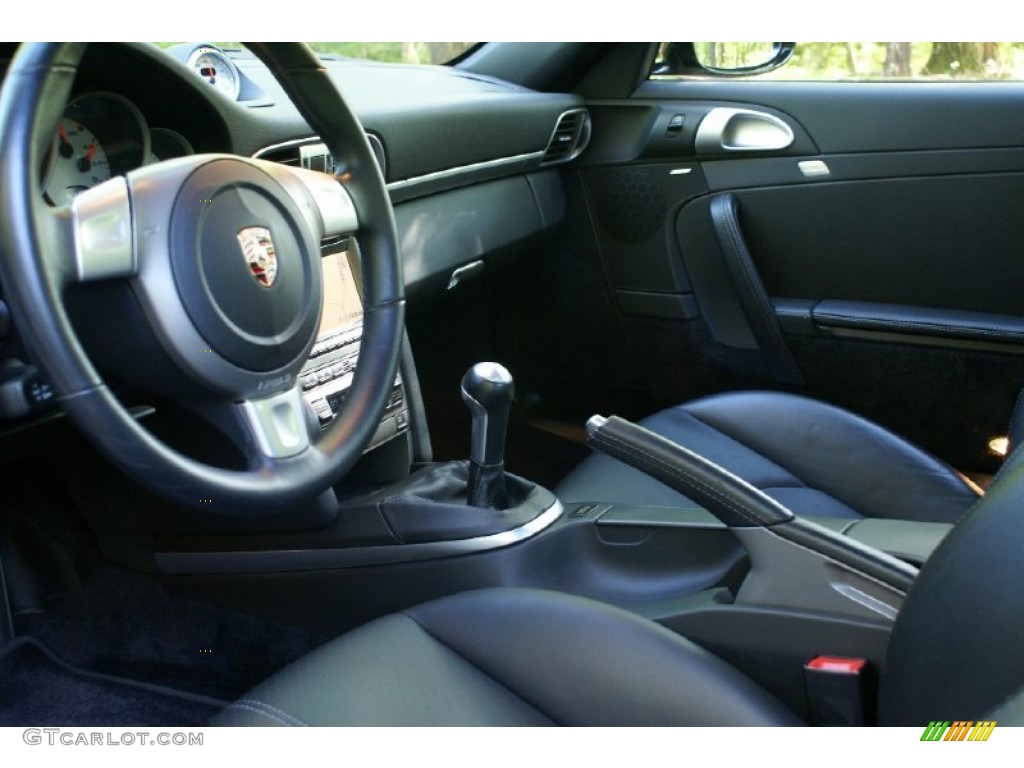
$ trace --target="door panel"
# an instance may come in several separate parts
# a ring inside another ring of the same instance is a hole
[[[953,309],[1013,313],[1021,310],[1021,264],[1024,224],[1019,208],[1024,198],[1024,173],[884,179],[737,190],[743,228],[769,292],[782,297],[899,303]]]
[[[657,361],[646,371],[651,387],[663,404],[735,384],[795,389],[857,410],[916,440],[965,469],[991,469],[998,463],[987,451],[988,438],[1002,432],[1024,378],[1024,253],[1024,218],[1018,214],[1024,195],[1024,129],[1019,119],[1024,84],[707,82],[646,82],[631,101],[593,102],[595,146],[583,159],[582,185],[609,286],[622,320],[649,319],[629,326],[635,344],[665,343],[668,334],[705,346],[688,350],[705,375],[672,376]],[[787,386],[775,378],[764,348],[764,331],[723,255],[723,232],[711,222],[711,201],[722,193],[735,195],[743,240],[806,386]],[[702,120],[717,107],[762,112],[785,122],[793,130],[794,142],[777,151],[728,151],[696,141]],[[623,244],[623,234],[660,217],[670,242]],[[643,206],[614,199],[639,174],[648,192]],[[688,311],[660,315],[654,307],[689,307]],[[659,300],[622,301],[639,291]],[[664,265],[677,257],[684,269]]]

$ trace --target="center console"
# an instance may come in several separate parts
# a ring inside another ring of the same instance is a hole
[[[363,323],[359,254],[356,242],[349,237],[326,241],[321,247],[323,282],[323,307],[318,335],[308,360],[301,370],[299,380],[302,387],[304,400],[317,416],[322,430],[326,428],[344,403],[353,378],[358,359]],[[366,451],[371,450],[406,432],[409,426],[409,412],[402,379],[398,372],[388,398],[381,422]]]

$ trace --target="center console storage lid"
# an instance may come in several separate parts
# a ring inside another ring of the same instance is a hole
[[[668,527],[724,529],[726,526],[705,509],[696,506],[690,507],[664,507],[621,505],[608,505],[595,521],[600,525],[638,526],[647,527]]]
[[[953,526],[949,524],[873,518],[853,520],[843,518],[800,516],[805,519],[863,544],[873,547],[916,566],[923,564]],[[661,507],[622,505],[602,505],[603,509],[596,521],[598,525],[609,526],[667,527],[697,529],[724,529],[725,525],[706,510],[699,507]]]

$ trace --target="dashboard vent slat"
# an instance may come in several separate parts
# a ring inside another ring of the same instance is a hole
[[[588,112],[582,108],[565,112],[559,117],[542,159],[542,165],[548,165],[567,162],[577,157],[582,153],[590,139],[590,120]]]

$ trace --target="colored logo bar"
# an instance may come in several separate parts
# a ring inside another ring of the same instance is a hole
[[[924,741],[987,741],[997,724],[997,721],[930,721],[919,740]]]

